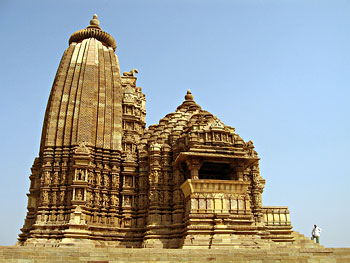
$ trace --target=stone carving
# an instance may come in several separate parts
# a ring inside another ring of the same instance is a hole
[[[80,142],[78,146],[75,150],[74,153],[77,154],[90,154],[90,150],[88,149],[87,144],[85,141],[81,141],[83,142]]]
[[[110,186],[110,180],[108,175],[106,173],[104,176],[104,186],[107,188],[111,187]]]
[[[75,200],[81,201],[82,199],[83,201],[83,193],[82,189],[76,189],[76,193]]]
[[[257,152],[253,149],[255,148],[253,143],[251,140],[247,142],[246,145],[247,153],[248,155],[253,157],[257,157]]]
[[[86,200],[89,205],[91,204],[92,200],[93,196],[92,198],[92,194],[89,190],[86,194]]]
[[[160,192],[159,193],[158,200],[160,204],[161,205],[162,205],[164,201],[164,192],[162,191]]]
[[[111,198],[111,205],[113,206],[117,206],[119,203],[119,197],[116,195],[112,195]]]
[[[212,129],[224,129],[224,127],[222,123],[217,119],[215,119],[210,126]]]
[[[57,171],[53,173],[53,183],[54,185],[58,185],[59,181],[59,175]]]
[[[151,152],[152,151],[160,151],[161,149],[161,144],[157,143],[154,143],[150,145]]]
[[[124,103],[134,103],[135,101],[135,97],[131,94],[124,94],[124,100],[123,98]]]
[[[152,180],[156,185],[158,183],[159,179],[159,171],[157,170],[153,170],[151,174],[152,174]]]
[[[64,171],[62,171],[61,178],[61,184],[64,185],[65,185],[66,181],[66,172]]]
[[[50,185],[51,181],[51,177],[50,172],[46,171],[45,174],[45,181],[46,185]]]
[[[107,194],[103,194],[103,202],[102,206],[107,207],[109,202],[109,198],[108,198]]]
[[[102,182],[101,173],[99,172],[97,172],[96,177],[96,184],[97,186],[101,186],[101,180]]]
[[[135,77],[135,73],[138,73],[138,70],[137,69],[133,69],[129,72],[123,72],[123,76],[128,76]]]
[[[124,185],[124,186],[129,187],[133,186],[132,185],[132,178],[128,176],[127,176],[123,179],[125,180]]]
[[[131,200],[130,196],[124,196],[124,205],[127,206],[131,206]]]
[[[126,156],[125,161],[132,161],[130,162],[135,161],[135,159],[133,155],[129,152],[128,152]]]
[[[101,195],[98,191],[98,193],[95,193],[95,201],[97,206],[101,206],[102,204],[102,200]]]
[[[94,176],[92,172],[89,172],[88,175],[88,181],[89,185],[93,185],[94,181]]]
[[[42,193],[42,200],[43,204],[48,204],[49,202],[49,200],[48,191],[44,190]]]
[[[113,173],[112,176],[112,187],[113,187],[117,186],[117,182],[118,178],[117,174]]]
[[[65,192],[63,191],[61,191],[59,195],[59,203],[63,205],[64,203],[65,196]]]

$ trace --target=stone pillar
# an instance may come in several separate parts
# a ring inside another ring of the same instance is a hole
[[[159,206],[159,179],[161,167],[160,165],[161,157],[160,152],[161,148],[160,144],[155,143],[151,145],[150,154],[150,167],[149,180],[150,184],[149,191],[150,191],[149,198],[149,212],[147,222],[148,225],[156,225],[160,223]]]
[[[190,175],[192,180],[198,180],[199,178],[199,170],[201,166],[202,165],[200,160],[195,158],[190,158],[192,159],[186,160],[186,164],[190,171]]]
[[[148,206],[149,202],[148,191],[149,182],[148,173],[149,168],[148,165],[148,155],[147,151],[146,144],[143,140],[138,146],[139,158],[139,165],[138,196],[139,196],[137,205],[138,211],[137,227],[140,228],[144,228],[146,225],[146,219]]]
[[[118,213],[120,206],[120,196],[119,192],[120,186],[120,160],[117,153],[112,153],[111,164],[111,180],[110,201],[110,214],[111,218],[110,220],[110,224],[115,226],[119,226],[119,222]]]
[[[149,248],[156,248],[154,247],[163,248],[164,244],[161,239],[161,235],[159,232],[160,227],[162,224],[161,220],[162,218],[160,208],[160,195],[161,191],[159,181],[160,183],[161,169],[161,144],[157,143],[153,143],[150,145],[149,154],[149,206],[147,218],[147,224],[146,228],[148,229],[145,234],[142,246]]]
[[[50,214],[48,207],[50,203],[50,195],[51,191],[50,191],[52,179],[52,167],[54,159],[54,152],[53,148],[49,147],[43,150],[43,160],[41,172],[40,203],[39,207],[38,208],[38,214],[36,222],[37,225],[42,225],[47,223],[49,219],[49,212]]]
[[[265,183],[265,181],[260,175],[259,170],[259,166],[255,164],[252,168],[252,177],[253,185],[252,189],[253,201],[253,212],[255,216],[255,219],[257,223],[261,223],[263,222],[262,203],[262,195]]]
[[[235,167],[236,174],[237,176],[237,180],[239,181],[243,181],[244,177],[244,168],[242,166],[239,166]]]

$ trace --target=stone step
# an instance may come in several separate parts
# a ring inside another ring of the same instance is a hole
[[[298,245],[302,248],[323,248],[325,247],[319,244],[315,243],[315,241],[311,240],[311,238],[306,237],[302,234],[296,231],[293,231],[291,235],[292,235],[295,241],[294,240],[294,244]]]
[[[77,262],[89,263],[140,262],[199,262],[203,263],[210,262],[226,262],[241,263],[245,262],[258,263],[287,262],[286,263],[298,262],[317,263],[329,263],[350,262],[350,248],[335,249],[333,248],[313,248],[297,249],[292,247],[288,248],[258,249],[234,249],[230,248],[224,249],[136,249],[114,248],[98,248],[76,247],[65,248],[59,247],[22,247],[14,246],[12,247],[0,247],[0,263],[16,262],[27,263],[66,262],[70,263]]]

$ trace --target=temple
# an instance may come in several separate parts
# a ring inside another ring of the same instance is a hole
[[[136,84],[136,69],[121,74],[118,59],[115,53],[117,45],[113,37],[101,29],[99,21],[95,14],[87,28],[73,33],[69,40],[69,46],[64,53],[56,74],[46,109],[39,153],[31,169],[27,216],[19,238],[19,245],[51,246],[82,245],[124,247],[167,248],[268,247],[283,243],[291,243],[295,241],[287,207],[264,207],[261,202],[265,181],[259,171],[259,158],[252,141],[244,141],[233,128],[224,124],[216,116],[204,110],[196,103],[192,94],[188,90],[183,102],[173,113],[169,113],[156,124],[146,128],[145,119],[145,96]]]

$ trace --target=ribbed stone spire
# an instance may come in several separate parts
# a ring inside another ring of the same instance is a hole
[[[100,29],[97,15],[94,15],[87,28],[73,33],[69,41],[69,46],[63,54],[51,91],[46,110],[42,133],[39,156],[33,164],[27,217],[20,238],[20,242],[39,242],[37,240],[58,232],[62,239],[62,229],[68,229],[75,214],[91,213],[92,197],[96,207],[107,206],[106,199],[111,200],[111,205],[116,209],[119,188],[117,178],[121,166],[122,136],[123,132],[122,121],[122,96],[123,90],[118,59],[115,53],[116,44],[114,38]],[[96,191],[102,187],[103,181],[104,193]],[[39,230],[38,225],[46,227]],[[101,180],[101,171],[103,167],[103,175]]]
[[[47,108],[42,137],[42,147],[57,147],[77,145],[83,141],[91,146],[117,150],[121,149],[121,116],[122,112],[121,105],[121,85],[119,63],[114,51],[113,43],[114,39],[99,28],[99,22],[95,14],[93,18],[90,22],[90,26],[86,29],[75,32],[70,39],[70,45],[63,55],[53,86]]]

